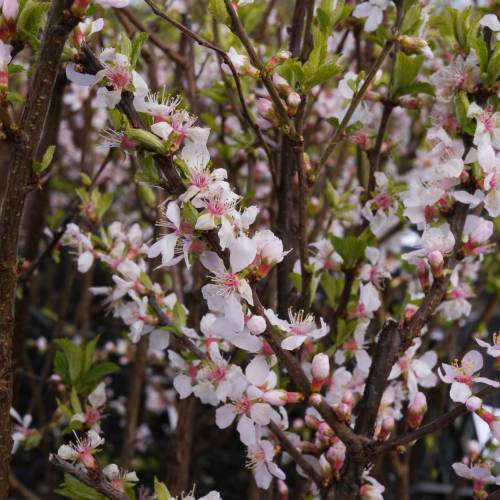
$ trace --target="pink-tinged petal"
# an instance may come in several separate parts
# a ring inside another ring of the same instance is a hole
[[[77,85],[82,86],[91,86],[98,82],[99,78],[95,75],[80,73],[75,70],[75,63],[70,62],[66,67],[66,75],[69,80]]]
[[[174,379],[173,384],[181,399],[187,398],[193,392],[193,388],[191,382],[191,378],[183,374],[178,374]]]
[[[225,317],[232,329],[236,332],[238,332],[242,330],[244,326],[244,315],[241,303],[239,301],[233,294],[225,299],[224,310]]]
[[[256,403],[252,405],[250,412],[251,412],[251,417],[253,421],[260,425],[268,425],[271,419],[271,414],[272,416],[273,411],[270,405],[265,403]]]
[[[149,349],[161,351],[165,349],[169,346],[170,338],[170,334],[168,331],[160,329],[156,329],[149,334]]]
[[[246,415],[242,415],[238,423],[237,427],[242,443],[248,446],[254,445],[257,441],[257,437],[256,432],[255,425],[250,418],[249,419]]]
[[[287,478],[284,472],[273,462],[268,462],[268,468],[272,475],[273,475],[279,479],[283,480]]]
[[[473,382],[486,384],[491,386],[494,387],[499,387],[500,385],[500,383],[497,381],[489,379],[485,377],[473,377]]]
[[[250,382],[255,385],[258,386],[262,385],[266,380],[269,373],[269,366],[265,360],[264,356],[256,356],[247,366],[245,371],[245,375]]]
[[[255,480],[258,487],[266,490],[269,488],[272,478],[272,477],[264,463],[257,463],[255,470]]]
[[[366,373],[368,373],[371,365],[371,359],[369,355],[365,350],[361,349],[362,350],[357,350],[355,353],[355,357],[357,364],[357,368]]]
[[[388,378],[388,380],[393,380],[400,376],[401,374],[401,367],[396,363],[392,368]]]
[[[82,273],[86,273],[89,270],[93,263],[94,259],[92,252],[88,251],[86,251],[79,256],[77,264],[78,270],[78,271]]]
[[[456,372],[454,368],[450,365],[443,363],[441,367],[439,368],[438,368],[437,372],[442,381],[446,383],[453,383],[456,377]]]
[[[231,270],[236,273],[248,267],[255,259],[257,248],[255,241],[245,236],[242,236],[232,241],[229,246],[230,250],[230,260]]]
[[[472,350],[465,355],[462,361],[462,366],[468,375],[478,372],[483,366],[483,358],[480,352]]]
[[[293,350],[299,348],[304,342],[307,338],[307,336],[303,335],[295,335],[288,337],[282,341],[281,345],[282,349],[289,350]]]
[[[236,416],[236,413],[234,408],[232,405],[226,404],[216,410],[216,425],[221,429],[229,427],[233,422]]]
[[[465,403],[472,394],[471,390],[469,386],[463,383],[458,382],[454,382],[451,386],[450,393],[451,398],[454,402]]]
[[[178,204],[174,202],[172,202],[167,205],[167,208],[165,214],[168,219],[175,225],[175,227],[179,228],[181,224],[181,214],[180,209]]]
[[[197,220],[195,227],[195,229],[204,231],[214,229],[216,226],[215,220],[213,216],[209,213],[205,213],[200,216]]]
[[[222,260],[216,253],[211,251],[207,251],[202,253],[200,259],[201,262],[206,269],[215,274],[222,274],[226,272],[224,264]]]
[[[465,464],[458,462],[451,465],[457,475],[460,477],[467,479],[471,479],[472,477],[471,470]]]

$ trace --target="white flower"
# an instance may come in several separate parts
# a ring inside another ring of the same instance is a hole
[[[500,112],[494,112],[488,109],[484,109],[475,103],[470,103],[466,116],[476,118],[476,128],[473,142],[480,150],[482,146],[492,146],[500,150]]]
[[[487,349],[487,354],[495,358],[500,358],[500,334],[496,333],[493,336],[493,343],[491,344],[477,337],[475,337],[476,342],[482,347]]]
[[[247,55],[239,54],[232,46],[227,54],[229,58],[237,73],[241,75],[251,76],[257,78],[260,73],[258,69],[251,65]],[[230,76],[232,74],[231,69],[225,62],[222,66],[223,71]]]
[[[496,15],[494,14],[488,14],[484,16],[483,16],[480,21],[480,26],[488,27],[491,31],[495,32],[497,40],[500,40],[500,21]]]
[[[225,318],[230,324],[234,331],[242,331],[244,324],[244,317],[240,298],[244,298],[249,304],[253,305],[252,291],[247,281],[236,274],[248,266],[255,257],[256,247],[248,237],[240,237],[232,244],[230,252],[230,262],[231,270],[227,270],[221,258],[213,252],[204,252],[201,256],[201,262],[213,275],[213,284],[208,284],[202,287],[203,297],[207,300],[209,309],[214,312],[223,313]]]
[[[268,489],[273,476],[283,480],[286,478],[284,473],[272,460],[274,456],[274,450],[272,445],[269,441],[261,439],[255,443],[248,446],[247,457],[247,465],[254,473],[256,482],[258,487],[264,489]]]
[[[450,395],[451,399],[456,402],[465,403],[472,394],[471,386],[475,383],[484,383],[498,388],[500,384],[496,381],[491,380],[484,377],[478,377],[474,374],[480,371],[483,365],[483,360],[482,356],[478,351],[472,350],[466,354],[460,363],[456,359],[452,365],[443,363],[441,371],[438,368],[438,374],[445,383],[451,384]]]
[[[483,483],[494,483],[495,479],[492,475],[490,470],[488,467],[477,465],[473,465],[469,467],[463,463],[458,462],[451,465],[457,475],[464,478]]]
[[[437,362],[437,354],[433,351],[428,351],[419,358],[414,358],[421,344],[421,338],[416,338],[412,345],[398,360],[391,370],[388,380],[393,380],[402,375],[408,387],[408,400],[413,401],[418,392],[418,386],[425,387],[434,387],[437,382],[437,377],[432,371]]]
[[[419,243],[420,249],[402,255],[402,258],[410,262],[415,263],[420,259],[429,256],[429,254],[436,253],[442,256],[446,255],[452,252],[455,243],[455,239],[448,223],[445,223],[438,227],[427,228],[422,235]]]
[[[295,313],[289,310],[289,321],[279,319],[271,309],[267,309],[265,312],[270,323],[290,335],[281,342],[281,347],[286,350],[294,350],[300,347],[307,339],[316,340],[323,337],[329,333],[329,326],[324,322],[323,318],[320,318],[320,328],[317,327],[314,317],[311,315],[304,316],[304,311],[301,310]]]
[[[367,18],[365,23],[364,30],[368,32],[375,31],[382,21],[385,9],[389,6],[389,0],[370,0],[365,2],[364,2],[357,5],[353,12],[353,16],[357,18]]]

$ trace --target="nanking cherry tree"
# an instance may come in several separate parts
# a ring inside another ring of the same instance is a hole
[[[440,482],[451,491],[462,485],[473,499],[500,498],[499,332],[500,252],[500,25],[498,3],[436,0],[70,0],[0,0],[0,172],[3,194],[0,215],[0,498],[143,499],[236,499],[313,499],[409,499],[421,480]]]

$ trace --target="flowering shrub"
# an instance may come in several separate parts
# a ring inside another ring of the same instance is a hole
[[[0,500],[14,490],[28,498],[167,499],[241,498],[242,490],[267,490],[270,498],[409,498],[421,477],[470,486],[473,498],[486,499],[500,483],[498,387],[499,335],[495,332],[500,286],[497,248],[500,208],[500,24],[493,2],[484,1],[474,8],[447,1],[219,0],[195,1],[55,0],[49,2],[0,0],[0,167],[6,180],[0,217]],[[435,433],[441,432],[449,453],[446,460],[438,456]],[[426,454],[426,471],[412,466]],[[36,462],[30,475],[21,465]]]

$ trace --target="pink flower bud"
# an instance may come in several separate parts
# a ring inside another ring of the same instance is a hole
[[[328,378],[330,371],[329,357],[323,353],[319,353],[314,356],[312,363],[312,373],[313,377],[319,381],[322,381]]]
[[[266,402],[270,404],[278,406],[285,405],[287,402],[287,391],[278,389],[268,391],[263,394],[262,399]]]
[[[408,425],[411,429],[415,429],[420,426],[425,415],[427,411],[427,403],[425,395],[421,392],[418,392],[414,400],[409,407],[408,412]]]
[[[382,422],[380,430],[377,437],[378,441],[383,441],[387,439],[393,430],[395,425],[395,421],[393,417],[385,417]]]
[[[467,399],[466,404],[467,409],[471,412],[475,412],[481,409],[482,405],[482,400],[476,396],[472,396]]]
[[[436,278],[441,277],[443,273],[444,259],[442,253],[438,250],[434,250],[427,255],[427,257],[432,273]]]
[[[330,479],[332,476],[332,468],[329,462],[324,454],[323,453],[320,457],[319,462],[321,473],[322,476],[326,479]]]
[[[296,113],[301,103],[301,99],[299,94],[295,92],[293,92],[287,97],[288,113],[289,115],[294,116]]]
[[[274,111],[272,102],[268,99],[264,98],[259,98],[256,103],[257,109],[260,115],[261,115],[265,118],[270,118],[274,117]]]
[[[280,262],[283,258],[283,244],[280,238],[276,238],[264,245],[261,251],[261,255],[262,259],[266,261],[269,264]]]
[[[279,479],[277,482],[279,496],[279,500],[288,500],[289,496],[288,494],[289,492],[288,488],[286,484],[283,480]]]
[[[293,90],[291,86],[286,79],[285,79],[281,76],[279,74],[275,73],[273,76],[273,82],[274,84],[277,88],[280,93],[286,97],[290,94]]]
[[[323,399],[321,395],[316,393],[314,394],[313,394],[309,397],[309,401],[312,406],[318,406],[322,403]]]
[[[295,418],[292,423],[292,429],[298,431],[303,429],[305,424],[304,420],[300,418]]]
[[[316,417],[312,415],[306,415],[305,418],[305,424],[310,428],[314,430],[318,430],[321,423],[319,419]]]
[[[248,320],[246,325],[250,332],[255,335],[259,335],[263,333],[266,329],[266,321],[264,317],[258,315],[254,315]]]
[[[336,472],[340,471],[344,465],[346,453],[346,448],[343,442],[339,440],[337,440],[334,445],[329,448],[327,453],[327,457],[333,468]]]
[[[16,20],[18,14],[19,8],[19,4],[18,0],[4,0],[2,9],[2,13],[4,18],[7,22],[12,22]]]

